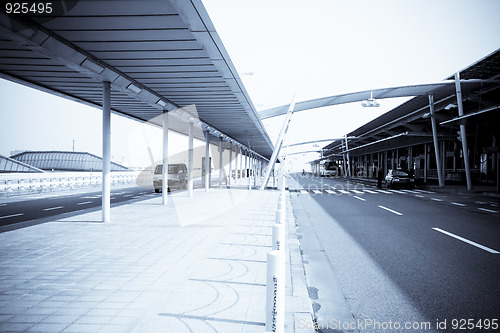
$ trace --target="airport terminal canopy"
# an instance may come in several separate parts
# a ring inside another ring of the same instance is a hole
[[[202,121],[197,126],[210,131],[212,141],[224,136],[225,140],[231,138],[248,147],[265,158],[269,158],[272,152],[272,144],[251,100],[214,27],[201,1],[170,0],[66,1],[51,2],[50,11],[42,6],[25,14],[7,13],[5,8],[0,9],[0,77],[94,106],[102,107],[102,81],[111,81],[111,107],[113,112],[141,121],[162,122],[154,119],[162,114],[163,110],[171,110],[195,104],[197,113],[194,118]],[[187,122],[174,117],[168,126],[175,131],[187,133]]]
[[[474,130],[475,136],[483,136],[490,146],[493,137],[500,138],[500,93],[500,49],[499,49],[459,72],[462,85],[462,95],[464,110],[464,115],[459,118],[457,110],[457,100],[455,89],[448,91],[436,91],[432,94],[434,98],[438,135],[443,138],[456,137],[461,123]],[[348,137],[353,137],[348,143],[350,154],[359,155],[428,142],[432,142],[432,131],[430,118],[429,97],[424,94],[415,97],[388,112],[347,134]],[[342,142],[337,141],[323,147],[324,156],[326,157],[341,153],[346,150]],[[481,82],[480,84],[464,85],[463,82]],[[453,75],[444,80],[453,80]]]

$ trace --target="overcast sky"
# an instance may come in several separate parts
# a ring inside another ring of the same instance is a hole
[[[488,0],[350,1],[324,0],[202,0],[232,60],[240,74],[252,72],[241,76],[257,110],[289,103],[294,93],[297,101],[349,92],[401,85],[439,81],[485,56],[500,47],[500,19],[500,1]],[[100,136],[100,111],[5,81],[0,79],[0,121],[3,129],[0,133],[0,154],[9,155],[12,150],[38,149],[71,150],[75,139],[75,149],[101,155]],[[357,103],[326,108],[294,114],[290,129],[288,143],[337,137],[345,134],[401,103],[400,99],[395,101],[380,100],[381,108],[363,108]],[[130,128],[137,125],[114,116],[112,123],[112,152],[116,161],[144,159],[147,155],[144,147],[134,149],[142,152],[133,152],[130,147],[124,148],[122,143],[130,140]],[[274,141],[283,119],[279,117],[264,123]],[[157,133],[146,139],[159,156],[161,146],[157,142],[162,137]],[[314,159],[315,154],[303,158]]]

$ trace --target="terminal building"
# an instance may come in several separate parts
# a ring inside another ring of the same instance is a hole
[[[499,174],[498,175],[500,126],[500,66],[500,49],[489,55],[459,72],[460,80],[481,80],[479,87],[472,90],[462,89],[463,114],[459,115],[457,97],[456,93],[432,96],[433,101],[427,96],[417,96],[346,135],[350,140],[337,140],[323,148],[323,159],[314,161],[312,165],[326,162],[330,165],[336,165],[341,172],[346,172],[348,165],[351,170],[351,175],[360,177],[376,178],[378,169],[385,174],[391,169],[403,169],[413,172],[418,183],[438,183],[439,174],[441,174],[441,184],[466,184],[467,165],[464,156],[468,158],[472,184],[498,186]],[[464,152],[463,138],[460,125],[464,125],[467,152]],[[432,117],[435,119],[435,140],[433,134]],[[445,80],[453,80],[455,76],[449,76]],[[438,164],[441,169],[438,173]]]

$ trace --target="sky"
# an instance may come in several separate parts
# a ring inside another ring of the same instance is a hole
[[[440,81],[494,51],[500,47],[500,19],[500,0],[424,0],[414,1],[388,0],[370,1],[344,0],[202,0],[257,110],[290,103],[294,94],[298,101],[338,94],[393,86]],[[0,154],[10,156],[10,152],[16,150],[72,150],[74,139],[75,151],[87,151],[101,156],[101,111],[90,107],[53,96],[0,79]],[[359,102],[302,112],[293,115],[286,142],[291,143],[340,137],[393,108],[407,99],[380,100],[381,108],[362,108]],[[151,146],[156,157],[161,155],[161,134],[159,129],[148,126],[144,129],[134,121],[116,116],[112,117],[112,160],[129,165],[141,165],[148,162],[147,146]],[[263,121],[274,143],[282,124],[283,116]],[[294,156],[296,168],[300,169],[305,161],[315,159],[318,153]],[[171,140],[173,148],[185,145],[186,139],[179,136]],[[310,145],[299,147],[289,152],[318,149]]]

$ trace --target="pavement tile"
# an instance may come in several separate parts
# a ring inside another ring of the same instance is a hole
[[[53,323],[38,323],[37,325],[33,326],[27,330],[27,332],[46,333],[62,332],[68,325],[63,323],[59,324]]]
[[[98,324],[72,324],[63,330],[62,332],[67,333],[94,333],[99,332],[103,329],[104,325]]]

